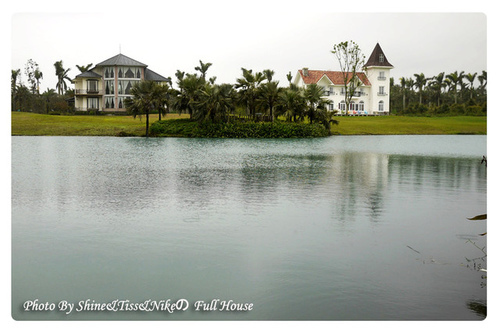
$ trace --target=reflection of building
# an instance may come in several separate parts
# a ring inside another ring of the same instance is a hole
[[[165,82],[167,79],[147,68],[147,65],[134,60],[122,54],[118,55],[99,63],[93,68],[76,76],[73,82],[75,86],[75,106],[76,110],[83,111],[98,110],[113,113],[125,112],[124,100],[130,96],[130,90],[134,84],[142,80],[147,80],[159,82]]]
[[[294,84],[303,87],[312,84],[316,84],[322,87],[327,101],[329,110],[337,110],[345,114],[346,108],[349,114],[373,115],[381,115],[389,113],[390,90],[390,71],[393,67],[388,61],[378,42],[364,67],[364,72],[357,73],[357,77],[361,82],[361,86],[355,91],[350,105],[346,106],[344,99],[344,86],[343,73],[338,71],[310,70],[306,68],[299,70],[294,80]],[[349,73],[348,78],[352,78],[352,73]]]

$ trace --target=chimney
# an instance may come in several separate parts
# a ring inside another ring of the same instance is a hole
[[[303,68],[303,73],[304,77],[308,77],[308,68]]]

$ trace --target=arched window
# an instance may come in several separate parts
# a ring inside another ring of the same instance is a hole
[[[346,105],[344,100],[342,100],[339,104],[339,108],[341,111],[345,111],[346,109]]]
[[[385,111],[384,110],[384,103],[381,99],[378,104],[378,110],[381,112]]]
[[[359,104],[359,109],[360,111],[364,111],[364,101],[360,101]]]

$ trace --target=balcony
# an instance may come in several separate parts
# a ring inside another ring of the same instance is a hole
[[[383,76],[384,77],[380,76],[376,78],[380,81],[384,81],[387,79],[385,78],[387,77]]]
[[[76,95],[103,95],[103,91],[98,89],[76,89],[75,92]]]

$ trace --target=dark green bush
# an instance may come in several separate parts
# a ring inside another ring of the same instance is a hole
[[[275,121],[277,122],[215,122],[217,123],[208,122],[200,124],[190,120],[165,120],[152,123],[150,130],[150,134],[154,136],[177,136],[192,137],[215,138],[301,138],[324,137],[330,134],[323,125],[317,124],[291,123]]]

